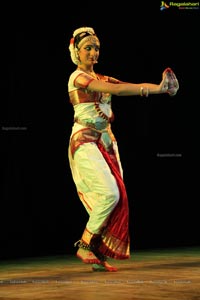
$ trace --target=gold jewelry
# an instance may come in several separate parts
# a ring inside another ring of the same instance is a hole
[[[146,90],[144,94],[144,87],[140,87],[140,96],[143,97],[143,96],[148,97],[149,93],[149,90],[147,86]]]
[[[148,86],[146,90],[146,95],[144,96],[148,97],[149,93],[149,91]]]

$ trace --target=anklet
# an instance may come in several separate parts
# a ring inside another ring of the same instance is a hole
[[[79,246],[77,247],[82,248],[89,251],[92,251],[93,246],[92,248],[92,246],[87,244],[81,240],[78,240],[74,245],[74,247]]]

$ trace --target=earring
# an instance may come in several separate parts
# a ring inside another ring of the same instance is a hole
[[[77,60],[80,62],[80,59],[77,47],[75,50],[75,55]]]

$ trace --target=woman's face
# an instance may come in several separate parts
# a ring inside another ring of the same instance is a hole
[[[97,63],[99,56],[100,44],[97,38],[92,37],[86,41],[80,48],[78,52],[79,56],[79,59],[82,65],[93,65],[96,63]]]

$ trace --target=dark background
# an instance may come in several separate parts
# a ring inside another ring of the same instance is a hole
[[[87,215],[78,198],[69,168],[67,154],[68,142],[73,122],[73,111],[68,99],[67,88],[68,77],[75,67],[70,58],[68,47],[73,31],[80,26],[90,26],[94,28],[101,42],[101,46],[99,62],[94,69],[98,72],[131,82],[160,82],[163,70],[167,67],[171,67],[179,78],[180,89],[175,97],[164,95],[151,95],[146,99],[135,97],[113,97],[113,110],[115,114],[113,129],[118,141],[130,205],[131,250],[156,248],[200,246],[199,231],[199,154],[198,107],[200,87],[199,78],[199,11],[171,9],[160,11],[160,3],[154,4],[114,4],[81,2],[81,4],[72,3],[69,8],[60,4],[44,5],[30,4],[2,7],[1,18],[0,95],[1,130],[0,163],[1,172],[0,203],[1,207],[0,226],[0,258],[5,259],[18,257],[75,253],[73,245],[80,237],[87,221]]]

